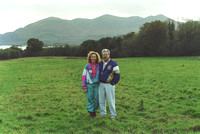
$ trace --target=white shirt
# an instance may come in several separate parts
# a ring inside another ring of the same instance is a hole
[[[110,58],[106,63],[103,59],[103,71],[104,69],[110,60]]]

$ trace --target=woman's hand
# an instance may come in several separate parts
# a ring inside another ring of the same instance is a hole
[[[84,92],[87,93],[87,89],[88,88],[84,89]]]

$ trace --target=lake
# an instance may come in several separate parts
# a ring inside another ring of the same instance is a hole
[[[0,49],[6,49],[11,47],[13,45],[0,45]],[[26,49],[26,46],[17,46],[17,47],[22,49],[22,50]]]

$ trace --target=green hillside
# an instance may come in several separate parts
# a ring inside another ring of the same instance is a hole
[[[81,77],[83,69],[87,61],[86,58],[82,59],[80,58],[76,59],[72,57],[39,57],[37,58],[23,58],[15,60],[0,61],[0,134],[6,134],[10,133],[17,134],[34,134],[39,133],[46,134],[50,133],[55,134],[78,133],[145,133],[185,134],[199,132],[200,128],[200,69],[199,71],[200,61],[199,57],[146,58],[125,58],[113,59],[119,63],[121,77],[120,81],[116,87],[116,110],[118,115],[116,120],[110,120],[109,115],[103,119],[91,119],[86,108],[86,96],[81,87]]]
[[[82,43],[84,41],[90,39],[99,39],[105,37],[111,37],[119,35],[126,34],[130,32],[137,32],[142,25],[147,22],[150,22],[155,20],[159,20],[164,21],[168,19],[166,16],[160,15],[155,16],[151,16],[144,18],[139,17],[135,16],[136,17],[130,17],[126,18],[109,15],[104,15],[94,19],[82,19],[80,18],[72,20],[65,20],[58,18],[54,17],[50,17],[36,22],[28,25],[23,28],[20,28],[13,32],[11,32],[0,35],[0,45],[7,45],[5,44],[12,45],[22,45],[26,44],[26,41],[31,38],[37,38],[44,42],[46,44],[52,45],[53,44],[58,43],[62,43],[66,44],[67,43],[73,45],[78,45]]]

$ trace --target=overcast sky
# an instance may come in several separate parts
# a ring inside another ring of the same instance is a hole
[[[200,15],[199,0],[1,0],[0,5],[0,35],[7,32],[11,32],[21,27],[24,27],[29,24],[48,17],[57,17],[70,20],[77,18],[87,18],[92,19],[98,17],[102,15],[107,14],[124,17],[136,16],[145,17],[152,15],[162,14],[170,18],[180,21],[187,19],[200,20]]]

